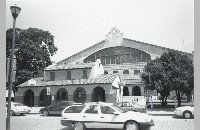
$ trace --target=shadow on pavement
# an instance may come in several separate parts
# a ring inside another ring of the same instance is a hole
[[[179,116],[175,115],[173,116],[172,117],[172,118],[177,119],[186,119],[186,118]],[[194,119],[194,117],[190,118],[188,119]]]

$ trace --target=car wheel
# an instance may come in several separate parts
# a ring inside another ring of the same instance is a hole
[[[139,130],[139,128],[138,124],[134,121],[130,121],[126,123],[125,126],[125,130]]]
[[[43,110],[42,113],[43,116],[48,116],[49,114],[48,110]]]
[[[25,113],[21,113],[20,116],[23,116],[24,114]]]
[[[192,113],[190,111],[186,111],[183,113],[183,117],[187,119],[192,118]]]
[[[81,122],[76,122],[74,125],[74,130],[85,130],[85,127],[83,123]]]
[[[15,114],[13,110],[11,110],[10,113],[11,116],[15,115]]]

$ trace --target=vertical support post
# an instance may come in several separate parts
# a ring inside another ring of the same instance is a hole
[[[14,17],[13,24],[13,36],[12,43],[11,54],[10,58],[9,71],[8,84],[9,82],[8,96],[8,100],[7,115],[6,126],[6,130],[10,130],[10,118],[11,104],[11,99],[12,85],[13,68],[13,63],[14,53],[14,49],[15,35],[15,28],[16,20]]]
[[[151,108],[153,108],[153,100],[151,95]]]
[[[176,96],[174,96],[175,108],[177,108],[177,101]]]

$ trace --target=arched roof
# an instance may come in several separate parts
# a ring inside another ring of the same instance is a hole
[[[112,28],[110,32],[106,35],[106,39],[84,50],[69,57],[57,63],[58,65],[61,64],[77,63],[78,62],[82,63],[85,58],[94,53],[103,49],[120,46],[134,48],[138,50],[140,50],[149,54],[150,54],[151,58],[151,59],[155,59],[156,57],[160,57],[164,52],[168,52],[170,50],[174,50],[172,49],[163,47],[155,45],[133,40],[127,38],[123,38],[123,34],[117,29],[116,28]],[[189,58],[193,59],[193,55],[190,53],[181,52],[189,56]]]

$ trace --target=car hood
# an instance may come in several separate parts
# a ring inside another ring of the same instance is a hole
[[[128,111],[122,114],[124,114],[124,115],[136,117],[145,117],[150,116],[148,114],[134,111]]]
[[[40,109],[40,111],[44,110],[48,109],[46,110],[50,109],[51,106],[46,106],[48,107],[44,107]]]
[[[18,107],[14,107],[18,109],[24,109],[22,110],[27,109],[31,109],[29,107],[25,106],[16,106]]]

